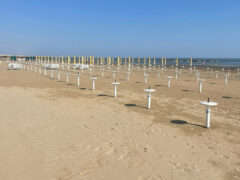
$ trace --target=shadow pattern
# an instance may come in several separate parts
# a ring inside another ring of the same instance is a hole
[[[98,96],[103,97],[114,97],[106,94],[105,94],[98,94]]]
[[[205,126],[197,124],[189,123],[187,121],[181,120],[171,120],[170,122],[174,124],[181,125],[188,125],[195,126],[203,128],[207,128]]]
[[[141,106],[134,104],[125,104],[125,106],[130,107],[135,107],[147,109],[146,107]]]
[[[191,90],[187,90],[185,89],[180,91],[187,92],[195,92]]]
[[[233,97],[227,96],[222,96],[222,98],[229,99]]]
[[[158,85],[154,85],[154,86],[159,87],[164,85],[156,84]]]

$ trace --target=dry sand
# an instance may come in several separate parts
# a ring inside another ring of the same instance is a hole
[[[118,87],[118,99],[113,98],[112,72],[105,70],[105,76],[101,78],[101,70],[93,73],[98,76],[95,92],[91,90],[91,82],[89,73],[85,71],[81,78],[81,88],[76,86],[76,76],[72,73],[70,77],[70,84],[66,86],[64,73],[61,74],[62,81],[58,83],[54,72],[54,79],[29,71],[7,71],[6,65],[2,64],[0,68],[0,113],[1,117],[0,130],[0,180],[58,180],[101,179],[118,180],[135,179],[139,180],[148,179],[195,179],[240,179],[240,82],[236,76],[236,72],[232,72],[227,86],[224,86],[223,73],[219,73],[219,78],[215,80],[215,75],[208,74],[204,68],[200,72],[200,77],[204,79],[203,88],[203,93],[198,93],[198,84],[195,77],[185,68],[178,80],[172,79],[171,88],[167,88],[167,75],[175,76],[170,67],[158,80],[156,72],[151,72],[147,84],[143,84],[143,72],[135,72],[131,74],[130,81],[126,81],[126,74],[122,71],[115,76],[121,83]],[[211,129],[205,129],[205,108],[198,103],[208,97],[213,101],[220,103],[217,107],[212,108]],[[147,97],[143,89],[149,86],[157,90],[152,95],[152,106],[150,110],[146,109]]]

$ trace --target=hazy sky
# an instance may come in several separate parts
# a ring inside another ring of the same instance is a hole
[[[53,56],[91,56],[128,56],[185,57],[240,57],[240,0],[0,0],[1,13],[0,16],[0,54],[11,54]]]

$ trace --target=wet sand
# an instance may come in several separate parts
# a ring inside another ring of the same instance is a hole
[[[8,71],[6,64],[0,64],[0,111],[1,117],[0,130],[0,179],[9,180],[39,180],[116,179],[190,179],[240,179],[240,82],[237,78],[237,71],[231,71],[227,87],[224,84],[223,73],[219,71],[219,78],[217,79],[203,68],[200,70],[200,78],[205,80],[203,84],[203,92],[199,93],[196,78],[186,67],[182,71],[182,75],[175,79],[175,75],[170,66],[158,79],[156,69],[149,73],[148,84],[144,83],[143,71],[130,73],[130,81],[126,81],[126,72],[121,69],[120,73],[116,73],[116,79],[121,83],[118,87],[118,98],[113,98],[112,72],[105,69],[103,78],[100,71],[96,70],[92,73],[97,76],[96,85],[96,90],[92,91],[89,71],[84,71],[80,80],[80,88],[76,84],[76,75],[72,72],[69,77],[70,83],[66,86],[65,77],[65,72],[61,72],[61,82],[56,81],[56,72],[54,72],[54,79],[50,79],[49,71],[47,77],[31,71]],[[205,129],[205,108],[199,102],[208,99],[220,104],[211,109],[211,129]],[[150,86],[156,90],[152,95],[152,102],[151,109],[147,109],[147,94],[142,90]],[[170,89],[167,86],[167,75],[173,76]]]

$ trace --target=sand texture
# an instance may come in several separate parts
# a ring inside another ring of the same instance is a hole
[[[65,72],[61,71],[61,81],[57,81],[56,70],[54,74],[54,79],[50,79],[50,73],[45,77],[37,72],[23,70],[9,71],[6,64],[0,64],[0,71],[0,180],[80,180],[84,179],[95,180],[159,180],[163,179],[186,180],[196,180],[200,179],[217,180],[225,179],[234,180],[240,179],[240,80],[238,80],[236,70],[231,72],[227,86],[224,85],[224,73],[220,70],[218,79],[215,78],[215,71],[212,75],[204,69],[199,70],[200,78],[204,80],[202,93],[198,93],[198,83],[195,76],[185,67],[182,71],[182,75],[175,79],[175,73],[169,68],[157,78],[157,68],[149,71],[148,83],[144,83],[143,70],[138,71],[134,70],[130,75],[130,81],[126,80],[127,75],[123,66],[116,75],[116,80],[121,83],[118,87],[118,97],[113,99],[112,70],[105,69],[103,78],[100,70],[96,69],[91,73],[98,77],[96,81],[96,91],[91,91],[92,83],[90,74],[87,70],[83,72],[80,78],[80,87],[77,86],[77,79],[75,72],[71,71],[69,77],[69,85],[65,81]],[[205,107],[200,105],[200,101],[208,99],[220,104],[211,109],[211,129],[205,129]],[[143,90],[149,86],[157,91],[152,94],[151,109],[147,109],[147,94]],[[170,89],[167,86],[167,75],[173,76]]]

